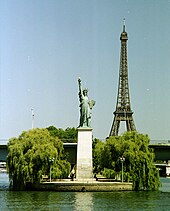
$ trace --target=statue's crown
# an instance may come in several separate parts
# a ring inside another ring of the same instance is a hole
[[[84,87],[83,92],[88,92],[88,90],[89,89],[85,88]]]

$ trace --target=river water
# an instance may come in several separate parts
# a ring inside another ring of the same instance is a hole
[[[32,211],[36,210],[49,211],[47,210],[64,211],[98,211],[121,210],[119,211],[131,210],[136,211],[140,210],[157,211],[157,210],[166,211],[170,210],[170,178],[161,178],[162,186],[159,191],[146,191],[136,192],[132,191],[122,192],[121,191],[117,192],[54,192],[50,191],[46,192],[36,191],[8,191],[8,175],[4,173],[0,173],[0,211],[17,210],[22,210],[26,211],[32,210]]]

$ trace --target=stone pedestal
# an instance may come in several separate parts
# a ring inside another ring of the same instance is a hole
[[[85,179],[89,179],[93,178],[93,173],[92,156],[92,128],[78,128],[78,135],[77,152],[77,162],[76,175],[76,179],[78,180]]]

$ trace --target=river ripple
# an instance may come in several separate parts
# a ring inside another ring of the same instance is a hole
[[[135,191],[119,192],[55,192],[47,191],[49,192],[33,191],[20,191],[22,192],[14,191],[8,191],[8,178],[6,174],[0,174],[0,210],[4,211],[9,210],[40,210],[45,211],[49,210],[64,211],[73,211],[71,210],[80,211],[86,211],[119,210],[149,210],[147,211],[158,210],[165,211],[170,210],[170,178],[161,178],[162,186],[159,191],[149,191],[133,192]]]

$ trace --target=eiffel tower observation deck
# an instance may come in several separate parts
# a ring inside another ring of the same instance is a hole
[[[128,79],[128,66],[127,49],[127,45],[128,35],[125,29],[125,20],[124,18],[123,29],[123,30],[120,36],[121,44],[120,61],[119,76],[118,91],[117,98],[116,109],[114,113],[114,118],[110,133],[110,136],[118,136],[121,120],[126,122],[126,124],[127,131],[135,131],[136,129],[135,124],[133,118],[133,113],[131,109],[130,98],[129,86]]]

